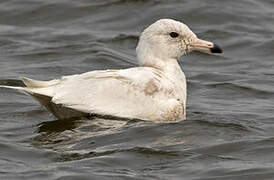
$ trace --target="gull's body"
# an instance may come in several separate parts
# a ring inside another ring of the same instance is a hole
[[[137,56],[140,67],[118,70],[107,70],[93,71],[82,74],[67,76],[50,81],[37,81],[26,78],[22,79],[27,87],[19,87],[1,86],[21,90],[35,97],[39,102],[45,106],[58,118],[68,118],[85,114],[92,114],[107,115],[128,118],[135,118],[160,122],[185,120],[186,116],[186,80],[183,72],[178,64],[177,59],[188,51],[195,50],[211,50],[211,52],[220,52],[221,50],[212,43],[198,39],[194,33],[183,23],[169,19],[162,19],[148,27],[141,35],[137,48]]]

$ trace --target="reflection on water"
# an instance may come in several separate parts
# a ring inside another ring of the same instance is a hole
[[[71,147],[74,143],[79,141],[80,139],[84,139],[88,137],[96,136],[110,133],[124,126],[128,121],[123,121],[108,119],[103,119],[94,117],[92,118],[85,118],[56,120],[52,121],[43,122],[39,124],[37,130],[38,136],[33,139],[33,144],[38,147],[44,147],[56,150],[60,150],[64,151],[65,150],[69,151]]]

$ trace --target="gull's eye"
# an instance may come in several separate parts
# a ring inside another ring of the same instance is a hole
[[[175,32],[171,32],[169,35],[171,36],[169,37],[175,38],[179,36],[179,34]]]

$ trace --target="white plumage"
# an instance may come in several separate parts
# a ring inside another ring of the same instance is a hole
[[[161,19],[145,29],[140,38],[137,48],[137,58],[141,67],[118,70],[107,70],[93,71],[82,74],[67,76],[55,80],[47,81],[38,81],[25,78],[21,78],[27,87],[20,87],[0,86],[10,88],[17,89],[26,92],[34,97],[57,117],[61,119],[91,114],[107,115],[128,118],[135,118],[160,122],[180,121],[186,119],[186,81],[185,76],[178,64],[177,59],[188,51],[195,50],[202,50],[221,53],[219,47],[210,42],[198,39],[194,33],[183,23],[169,19]]]

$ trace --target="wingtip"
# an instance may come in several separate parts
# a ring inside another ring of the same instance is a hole
[[[34,85],[33,80],[29,78],[25,77],[20,77],[20,78],[27,87],[33,87]]]
[[[59,80],[43,81],[35,80],[28,78],[25,77],[21,77],[21,78],[23,82],[27,87],[34,88],[39,88],[52,86],[58,83],[59,81]]]

